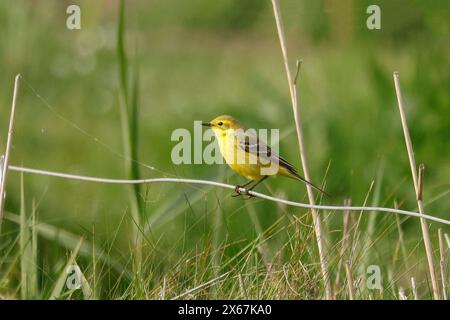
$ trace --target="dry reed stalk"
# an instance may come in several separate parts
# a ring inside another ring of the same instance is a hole
[[[297,72],[295,78],[292,77],[289,66],[286,43],[285,42],[284,28],[283,24],[278,0],[272,0],[272,3],[277,30],[283,57],[284,66],[285,66],[291,99],[299,147],[300,156],[303,169],[304,178],[309,181],[312,181],[309,174],[308,163],[303,138],[303,132],[301,124],[300,113],[298,106],[298,100],[296,86],[296,81],[298,77],[300,69],[300,62],[297,62]],[[325,241],[320,218],[317,210],[313,209],[311,211],[314,225],[318,248],[322,275],[325,289],[326,299],[332,299],[333,297],[328,268],[328,260],[326,252]],[[307,184],[306,186],[310,205],[315,205],[315,199],[312,187]]]
[[[404,288],[400,287],[399,290],[399,300],[408,300],[407,296],[406,296]]]
[[[418,297],[417,289],[415,281],[415,278],[413,277],[411,277],[411,286],[413,294],[414,300],[419,300]]]
[[[196,292],[200,290],[208,287],[216,283],[221,281],[223,279],[229,274],[230,274],[230,270],[229,272],[226,272],[215,278],[210,280],[191,289],[186,290],[185,292],[176,296],[172,298],[171,299],[171,300],[175,300],[180,299]]]
[[[345,263],[345,268],[347,280],[348,289],[349,293],[349,300],[354,300],[355,298],[355,294],[353,277],[351,271],[350,263],[348,262]]]
[[[444,234],[448,249],[450,250],[450,236],[449,238],[448,234]]]
[[[163,282],[159,296],[160,301],[161,300],[165,300],[166,298],[166,276],[163,277]]]
[[[423,180],[422,175],[423,177],[424,165],[420,166],[419,178],[418,176],[412,143],[407,123],[400,86],[399,76],[398,72],[394,72],[394,82],[398,105],[405,141],[410,164],[411,171],[414,185],[419,212],[420,214],[424,214],[424,209],[422,192],[422,188],[421,184]],[[427,259],[428,265],[432,286],[433,296],[436,300],[440,298],[438,283],[436,277],[433,254],[432,249],[428,226],[427,225],[425,219],[421,218],[420,220],[422,233]]]
[[[335,288],[339,288],[340,276],[341,270],[343,262],[343,259],[348,248],[350,243],[349,241],[350,239],[350,212],[351,211],[348,210],[344,211],[343,222],[343,231],[342,238],[341,242],[342,244],[339,255],[339,261],[336,274],[335,284]],[[345,199],[344,204],[346,206],[350,206],[351,204],[351,200],[349,199]]]
[[[446,300],[448,299],[447,292],[447,280],[446,275],[445,256],[444,239],[443,235],[442,230],[440,227],[438,230],[439,247],[440,257],[440,268],[442,287],[443,295],[443,299]]]
[[[5,192],[7,174],[9,166],[9,162],[13,135],[14,122],[16,110],[17,101],[21,75],[17,74],[15,78],[14,88],[13,95],[10,118],[8,132],[7,137],[7,141],[5,154],[3,159],[0,177],[0,222],[0,233],[1,231],[1,226],[3,219],[4,214]]]

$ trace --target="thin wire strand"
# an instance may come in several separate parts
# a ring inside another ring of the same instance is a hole
[[[139,184],[162,183],[166,182],[173,183],[195,184],[215,186],[228,189],[235,190],[236,186],[214,181],[193,179],[173,178],[161,178],[139,179],[135,180],[129,179],[117,179],[86,176],[57,172],[29,168],[10,165],[8,166],[9,170],[19,172],[56,177],[66,179],[90,182],[113,184]],[[422,218],[432,221],[450,225],[450,221],[430,215],[409,211],[391,208],[377,207],[353,206],[312,205],[305,203],[291,201],[271,196],[243,188],[239,188],[239,191],[259,198],[292,206],[310,209],[347,211],[363,211],[386,212]]]

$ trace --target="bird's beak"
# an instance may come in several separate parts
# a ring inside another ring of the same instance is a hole
[[[211,123],[207,122],[202,122],[202,126],[204,126],[211,127]]]

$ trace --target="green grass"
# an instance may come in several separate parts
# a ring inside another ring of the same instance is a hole
[[[125,50],[124,38],[125,36],[125,5],[123,0],[120,0],[119,17],[117,35],[117,51],[120,79],[119,102],[123,144],[123,148],[125,157],[125,165],[127,176],[131,179],[139,179],[138,152],[139,148],[138,139],[138,108],[139,90],[138,92],[139,78],[136,70],[135,75],[131,87],[129,79],[129,74],[128,59]],[[131,245],[134,250],[133,271],[135,275],[135,288],[138,293],[138,298],[144,298],[142,286],[142,255],[143,235],[141,231],[144,228],[142,222],[144,213],[140,191],[140,185],[130,185],[130,208],[132,220],[131,229],[132,230]],[[130,87],[132,92],[129,95]]]
[[[222,113],[232,114],[251,128],[281,128],[280,152],[289,160],[299,166],[289,95],[270,6],[254,1],[244,5],[239,2],[195,0],[191,5],[159,0],[149,5],[142,2],[116,6],[81,0],[82,30],[65,30],[65,6],[48,1],[36,6],[21,0],[12,5],[0,4],[1,72],[0,120],[8,119],[14,75],[20,71],[24,80],[19,99],[11,163],[37,168],[103,177],[132,178],[175,176],[207,179],[237,184],[243,181],[223,165],[172,165],[170,133],[177,128],[192,130],[193,120],[208,120]],[[312,220],[308,211],[255,199],[247,201],[230,197],[231,192],[207,186],[167,184],[132,187],[91,184],[30,175],[22,177],[10,171],[7,186],[6,217],[0,237],[0,298],[117,299],[223,298],[266,299],[321,299],[324,295]],[[365,30],[365,2],[355,3],[351,10],[337,1],[332,10],[321,10],[322,2],[313,8],[308,3],[291,0],[282,2],[290,59],[303,58],[299,89],[306,143],[313,183],[320,184],[324,180],[332,199],[322,199],[323,203],[341,204],[349,197],[355,206],[363,203],[414,210],[416,205],[395,97],[392,72],[397,69],[402,77],[402,89],[417,161],[426,164],[424,191],[425,212],[448,218],[450,179],[448,136],[450,122],[446,114],[450,107],[448,55],[449,20],[440,6],[449,4],[413,1],[399,11],[402,2],[383,2],[383,29],[377,33]],[[379,213],[349,213],[349,247],[341,260],[344,212],[321,211],[336,298],[348,299],[344,263],[351,262],[352,276],[358,284],[356,298],[397,299],[400,287],[412,298],[410,277],[415,278],[420,298],[431,299],[426,260],[418,220]],[[293,180],[270,179],[259,191],[307,203],[305,188]],[[65,286],[66,266],[77,263],[85,280],[79,290],[71,291]],[[380,265],[383,291],[369,290],[365,285],[368,265]],[[430,231],[437,262],[439,257],[437,229],[449,234],[450,228],[432,222]],[[0,150],[4,149],[7,122],[0,121]]]
[[[37,268],[38,264],[37,255],[37,241],[36,220],[36,212],[35,203],[33,199],[31,214],[28,218],[25,203],[25,193],[24,188],[23,175],[21,175],[21,195],[20,218],[20,241],[19,245],[20,251],[21,290],[21,299],[32,299],[38,297],[37,285],[38,287],[37,278]]]

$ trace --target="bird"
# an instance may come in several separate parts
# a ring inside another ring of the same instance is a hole
[[[309,185],[323,194],[328,195],[325,191],[308,181],[299,174],[293,165],[272,150],[270,146],[261,141],[256,134],[255,130],[248,130],[237,120],[231,116],[227,115],[221,115],[208,122],[202,122],[203,126],[210,127],[213,131],[218,142],[221,155],[232,170],[249,180],[244,184],[235,186],[236,197],[244,193],[251,197],[250,191],[270,176],[283,176],[295,179]]]

